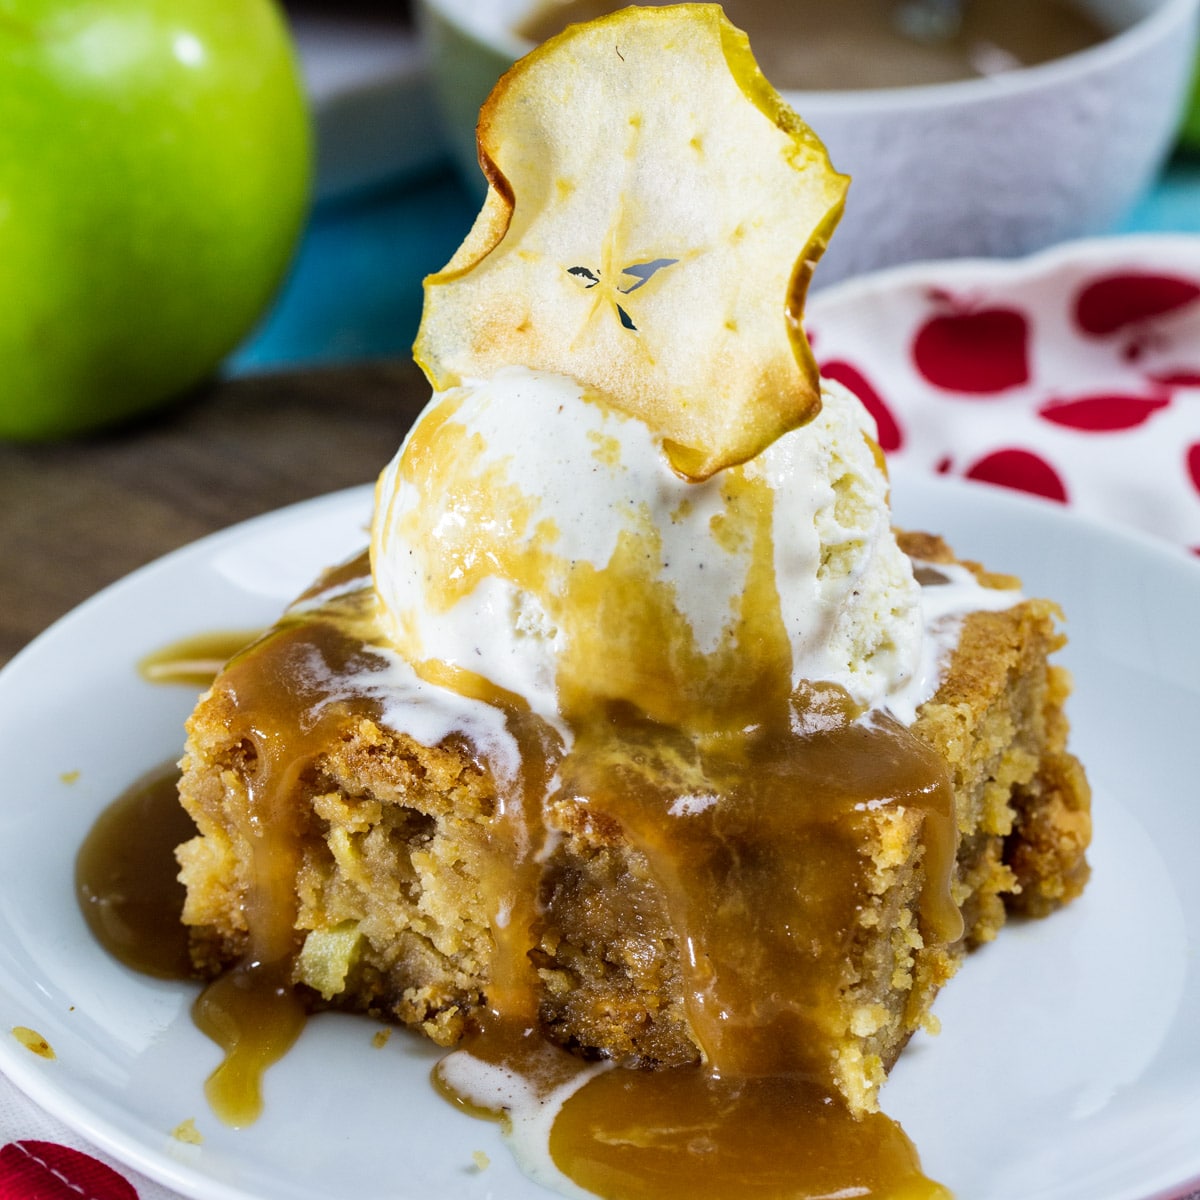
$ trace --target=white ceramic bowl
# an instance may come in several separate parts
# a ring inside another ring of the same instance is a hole
[[[1065,239],[1110,231],[1143,192],[1166,157],[1177,128],[1191,72],[1200,21],[1200,0],[1080,0],[1114,35],[1098,46],[1040,65],[986,78],[939,85],[840,92],[784,92],[787,99],[825,141],[835,166],[853,177],[845,218],[813,282],[818,287],[867,270],[906,261],[971,256],[1019,256]],[[429,47],[439,105],[456,161],[482,186],[475,158],[474,127],[478,108],[503,68],[532,47],[512,29],[533,7],[532,0],[419,0],[419,12]]]

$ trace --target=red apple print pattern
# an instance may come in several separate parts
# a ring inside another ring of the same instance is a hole
[[[1176,310],[1200,298],[1200,285],[1189,279],[1162,274],[1125,272],[1099,278],[1086,285],[1080,292],[1075,302],[1075,322],[1084,333],[1095,336],[1105,336],[1124,328]]]
[[[993,307],[940,313],[926,320],[917,331],[912,346],[913,363],[924,378],[938,388],[971,396],[991,395],[1026,384],[1029,379],[1029,327],[1026,317],[1017,309]]]
[[[107,1165],[88,1155],[57,1143],[34,1140],[23,1140],[0,1146],[0,1200],[138,1200],[137,1192],[128,1181]]]
[[[878,442],[883,451],[889,453],[899,450],[903,444],[903,434],[899,423],[881,396],[858,368],[845,361],[835,360],[822,364],[821,372],[824,377],[837,381],[857,396],[876,422],[878,429]]]
[[[1156,412],[1169,404],[1169,397],[1144,397],[1116,394],[1101,394],[1068,399],[1051,399],[1038,410],[1041,417],[1057,425],[1088,432],[1110,432],[1131,429],[1141,425]]]
[[[1014,264],[947,264],[880,277],[872,286],[817,292],[809,302],[810,321],[821,330],[819,361],[875,412],[893,466],[998,484],[1082,508],[1102,520],[1130,524],[1200,553],[1200,240],[1180,238],[1131,242],[1112,238]],[[877,398],[897,425],[894,435],[873,402]]]
[[[1200,369],[1183,368],[1149,375],[1150,381],[1169,388],[1178,387],[1200,387]]]
[[[1044,458],[1027,450],[1015,448],[1006,448],[989,454],[978,460],[964,472],[967,478],[997,484],[1065,503],[1068,498],[1066,487],[1058,473]]]

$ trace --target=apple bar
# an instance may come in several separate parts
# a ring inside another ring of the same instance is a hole
[[[605,761],[576,757],[537,814],[544,834],[536,854],[522,853],[496,778],[461,731],[427,744],[391,721],[377,689],[347,682],[371,678],[378,647],[347,633],[346,605],[370,605],[369,574],[361,587],[326,587],[329,602],[303,605],[230,663],[191,717],[180,793],[199,835],[179,849],[196,972],[211,978],[245,957],[266,905],[293,983],[310,1007],[358,1011],[417,1029],[448,1047],[498,1004],[518,965],[533,980],[532,1013],[546,1036],[577,1053],[646,1068],[699,1062],[715,1051],[705,1005],[715,994],[743,1019],[737,1051],[747,1071],[794,1046],[781,1070],[819,1070],[859,1113],[875,1108],[877,1087],[914,1030],[935,1027],[932,1000],[968,950],[994,937],[1010,913],[1042,916],[1079,893],[1086,879],[1090,795],[1080,766],[1066,750],[1066,673],[1049,659],[1061,643],[1055,605],[1040,599],[967,615],[935,695],[920,707],[911,732],[950,781],[953,835],[948,845],[950,895],[963,927],[949,942],[928,937],[933,854],[929,811],[919,803],[745,806],[740,817],[705,826],[706,814],[730,810],[694,779],[696,755],[632,720]],[[922,587],[939,587],[937,565],[956,561],[936,536],[900,534],[901,548],[921,565]],[[658,819],[593,802],[606,787],[638,794]],[[784,786],[766,745],[759,773],[765,791]],[[996,578],[971,566],[985,587]]]

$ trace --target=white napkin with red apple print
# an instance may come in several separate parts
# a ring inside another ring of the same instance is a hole
[[[1032,259],[1014,262],[964,262],[901,268],[813,294],[808,321],[816,355],[825,373],[856,391],[877,419],[883,449],[909,467],[1017,488],[1110,521],[1129,525],[1200,554],[1200,238],[1166,236],[1113,239],[1069,245]],[[0,1076],[0,1200],[169,1200],[174,1193],[121,1165],[43,1111]],[[1174,1200],[1200,1200],[1193,1180]]]
[[[0,1200],[174,1200],[175,1193],[138,1174],[92,1146],[57,1119],[47,1114],[21,1093],[10,1081],[0,1075]]]
[[[806,321],[820,369],[857,393],[877,419],[881,445],[893,464],[1015,488],[1066,504],[1101,520],[1131,526],[1200,555],[1200,237],[1148,235],[1073,243],[1026,260],[919,264],[864,277],[812,295]]]

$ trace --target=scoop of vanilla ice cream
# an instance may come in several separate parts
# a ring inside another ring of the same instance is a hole
[[[685,727],[730,728],[753,712],[765,689],[792,688],[802,680],[837,682],[864,706],[880,706],[909,680],[919,661],[922,629],[919,589],[890,529],[886,478],[869,415],[847,390],[826,382],[821,413],[813,422],[778,439],[756,459],[697,483],[677,477],[649,428],[567,377],[513,368],[435,395],[378,483],[371,563],[388,635],[399,652],[426,674],[470,690],[482,684],[519,696],[537,713],[560,727],[589,702],[624,701],[654,719]]]

